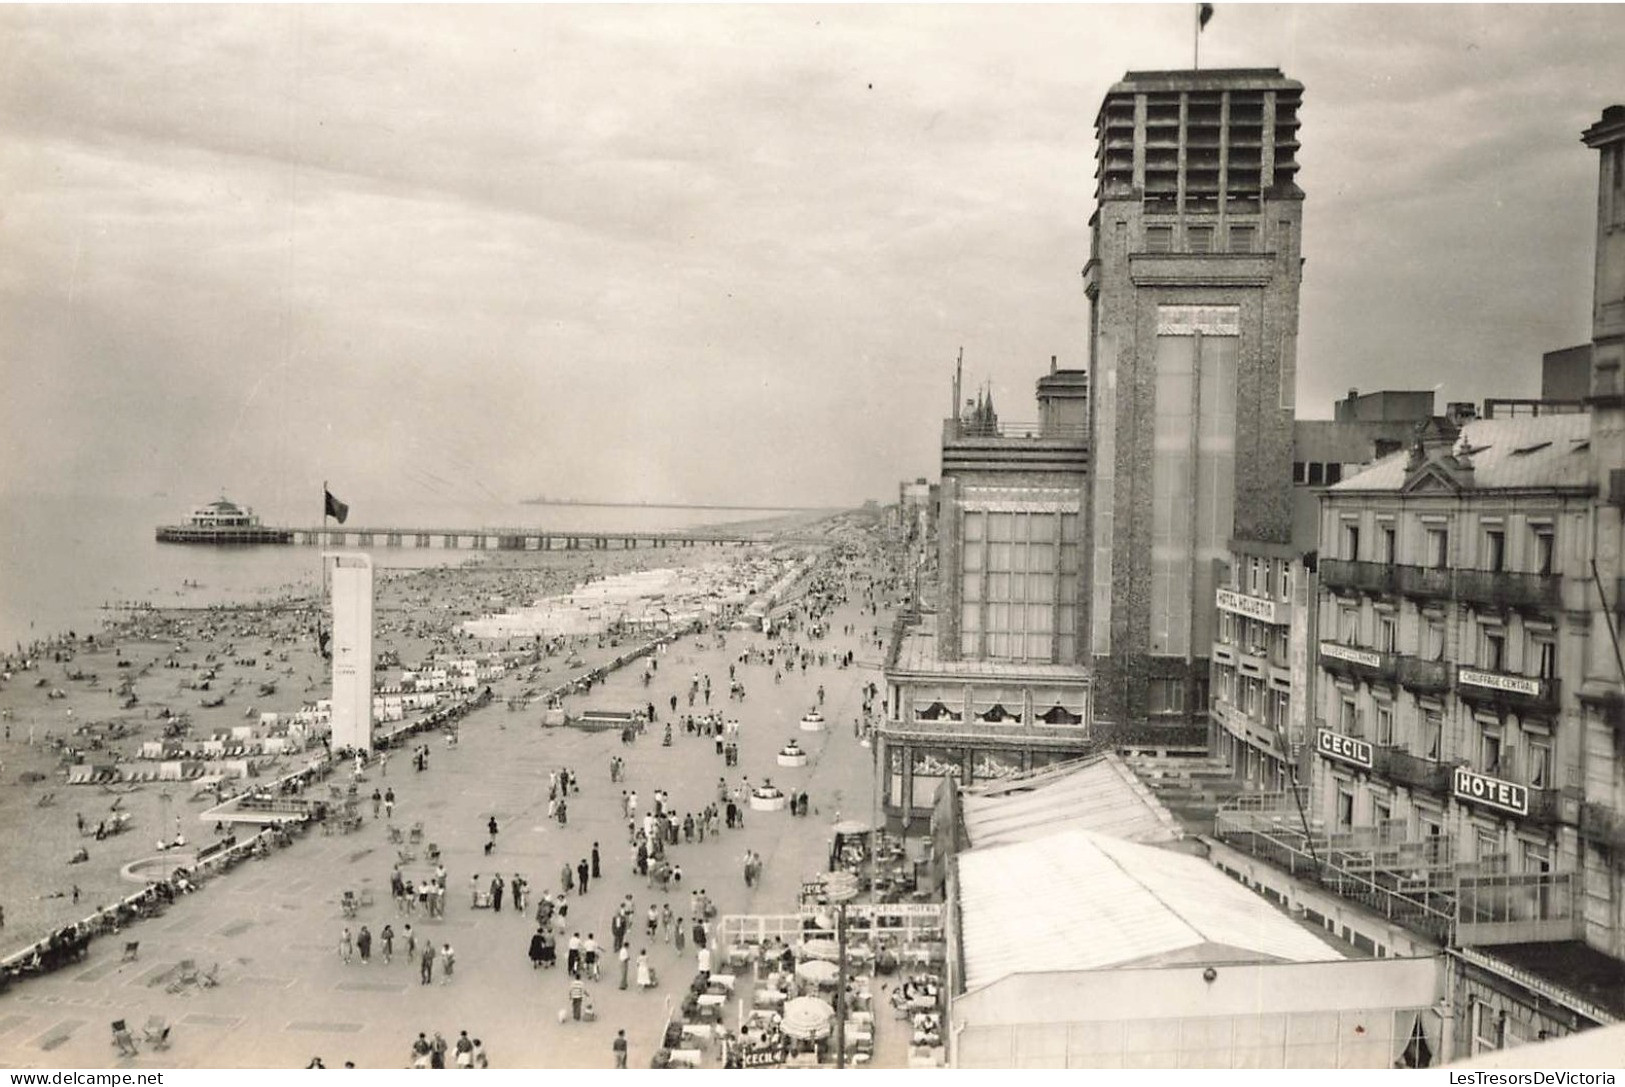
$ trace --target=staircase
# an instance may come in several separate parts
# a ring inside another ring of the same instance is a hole
[[[1192,833],[1212,833],[1214,814],[1221,805],[1245,791],[1244,783],[1235,778],[1231,769],[1201,747],[1171,747],[1127,746],[1119,750],[1120,756],[1166,808]]]

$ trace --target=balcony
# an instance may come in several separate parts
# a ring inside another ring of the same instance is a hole
[[[1456,693],[1463,701],[1501,711],[1513,712],[1523,716],[1550,718],[1557,716],[1561,708],[1561,681],[1554,678],[1525,677],[1458,666],[1456,673]]]
[[[1415,755],[1405,750],[1394,747],[1378,747],[1374,771],[1395,784],[1443,798],[1450,794],[1453,765]]]
[[[1452,594],[1452,570],[1441,568],[1402,565],[1395,567],[1397,592],[1411,599],[1420,600],[1449,599]]]
[[[1397,655],[1323,640],[1320,644],[1319,659],[1320,667],[1329,672],[1354,681],[1363,681],[1369,684],[1393,684],[1398,679]]]
[[[1397,578],[1396,567],[1391,564],[1348,560],[1324,559],[1319,564],[1320,583],[1335,592],[1358,592],[1374,594],[1393,594],[1396,590]]]
[[[1575,873],[1488,874],[1477,864],[1456,864],[1454,843],[1446,835],[1407,841],[1389,825],[1330,830],[1312,814],[1306,789],[1292,793],[1248,794],[1236,797],[1215,814],[1215,836],[1224,843],[1347,900],[1355,902],[1434,941],[1462,946],[1576,940],[1584,927],[1579,905],[1579,878]]]
[[[1403,687],[1419,695],[1443,695],[1451,689],[1451,669],[1448,663],[1443,661],[1425,661],[1415,657],[1402,655],[1397,658],[1397,681]]]
[[[1555,575],[1475,570],[1458,570],[1454,572],[1457,598],[1483,609],[1501,610],[1508,609],[1546,613],[1562,610],[1561,579]]]
[[[1580,806],[1579,834],[1583,839],[1597,845],[1617,851],[1625,850],[1625,814],[1611,805],[1588,802]]]
[[[1584,939],[1584,918],[1579,906],[1580,881],[1576,873],[1560,872],[1513,874],[1471,874],[1464,872],[1457,879],[1456,943],[1466,946],[1537,942],[1559,942]]]

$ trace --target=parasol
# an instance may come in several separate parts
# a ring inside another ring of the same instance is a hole
[[[833,830],[837,835],[848,836],[858,836],[870,833],[871,829],[870,824],[857,820],[844,820],[835,824]]]
[[[810,959],[801,963],[796,969],[796,976],[820,986],[834,986],[839,976],[839,967],[835,962],[818,959]]]
[[[839,958],[840,951],[835,940],[810,940],[802,942],[798,949],[802,958],[807,959],[834,961]]]
[[[834,1011],[830,1004],[816,997],[798,997],[785,1003],[781,1028],[785,1034],[797,1039],[814,1040],[827,1037],[832,1027]]]

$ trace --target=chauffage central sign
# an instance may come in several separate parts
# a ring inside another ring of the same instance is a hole
[[[1373,750],[1370,743],[1320,727],[1317,731],[1317,749],[1322,756],[1349,764],[1364,769],[1371,769],[1373,765]]]

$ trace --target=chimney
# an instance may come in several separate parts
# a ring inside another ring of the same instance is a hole
[[[1050,374],[1053,375],[1057,373],[1057,356],[1052,354],[1050,366]]]
[[[1348,391],[1347,396],[1347,400],[1352,401],[1350,402],[1357,400],[1359,395],[1359,389],[1351,387]]]

